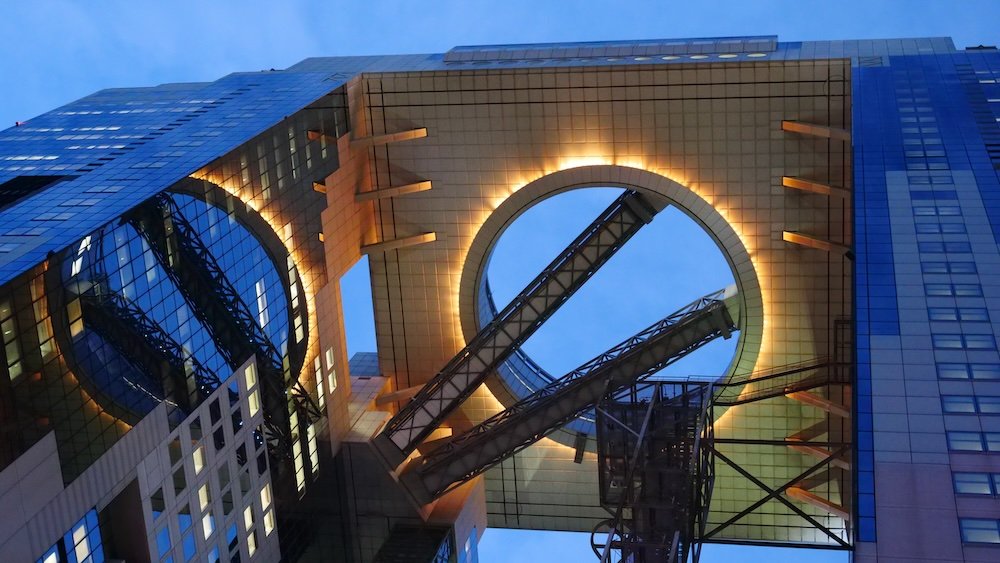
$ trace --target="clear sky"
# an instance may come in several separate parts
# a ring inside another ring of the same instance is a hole
[[[776,34],[783,40],[934,36],[952,36],[958,46],[1000,43],[1000,0],[853,0],[809,2],[804,0],[682,1],[457,0],[448,2],[420,1],[387,1],[223,0],[5,0],[0,7],[0,129],[103,88],[214,80],[230,72],[286,67],[308,56],[444,52],[454,45]],[[489,531],[482,542],[480,555],[485,563],[512,561],[589,561],[591,557],[586,536]],[[708,563],[737,560],[825,562],[847,560],[843,554],[766,551],[744,548],[714,547],[701,559]],[[725,277],[725,268],[699,273],[698,283],[685,286],[679,277],[665,278],[679,300],[692,299],[714,289]],[[553,371],[579,362],[579,357],[545,354],[553,347],[542,344],[528,350]],[[574,348],[587,357],[623,334],[608,333]],[[649,243],[635,244],[632,266],[648,261]],[[613,280],[583,303],[615,297]],[[569,224],[553,231],[550,247],[558,248],[559,240],[576,227]],[[684,230],[683,217],[664,213],[663,222]],[[515,276],[495,283],[506,292],[524,280]],[[577,220],[596,205],[580,196]],[[690,263],[693,256],[681,254],[656,264]],[[355,337],[352,348],[372,350],[371,343]],[[648,321],[639,314],[619,326]],[[526,264],[518,275],[532,276],[535,272]],[[670,312],[670,302],[648,310]],[[616,276],[628,276],[628,259]],[[535,262],[546,262],[541,246]]]

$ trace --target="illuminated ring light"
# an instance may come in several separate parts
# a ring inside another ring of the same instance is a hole
[[[472,242],[463,267],[459,291],[459,310],[461,325],[467,342],[480,330],[480,319],[489,318],[490,312],[481,309],[489,304],[485,294],[488,261],[503,232],[523,213],[539,201],[578,188],[594,187],[632,189],[654,199],[666,200],[701,226],[713,239],[728,263],[742,300],[739,324],[739,334],[733,358],[722,379],[728,378],[734,373],[748,373],[753,370],[760,352],[764,329],[764,309],[759,280],[749,251],[732,225],[711,205],[692,190],[664,176],[646,170],[618,165],[594,165],[567,169],[548,174],[521,187],[499,205],[482,224]],[[514,393],[500,377],[492,377],[487,380],[488,389],[505,407],[513,404],[523,396]],[[572,445],[578,430],[593,435],[592,424],[578,420],[549,435],[563,444]],[[523,354],[511,356],[516,364],[527,356]],[[717,418],[726,409],[717,409]],[[706,291],[723,288],[706,288]]]
[[[87,352],[87,338],[102,340],[92,329],[87,329],[77,338],[71,337],[65,304],[75,297],[69,289],[78,282],[71,274],[70,267],[78,252],[74,244],[58,257],[53,255],[46,277],[47,293],[52,299],[52,318],[57,327],[54,333],[60,349],[83,387],[106,412],[128,423],[135,423],[151,409],[161,397],[126,388],[140,389],[142,383],[154,383],[144,374],[120,371],[132,363],[113,351],[115,365],[119,372],[100,375],[93,372],[95,359],[84,360],[81,354]],[[272,309],[272,313],[285,316],[286,350],[282,360],[287,363],[292,373],[298,373],[304,363],[308,340],[308,323],[303,323],[303,337],[297,344],[294,337],[294,314],[289,267],[295,269],[287,250],[279,236],[257,212],[237,200],[231,213],[238,223],[221,236],[242,236],[255,242],[264,253],[270,270],[276,276],[283,295],[282,311]],[[231,212],[217,203],[233,196],[211,182],[188,178],[172,186],[168,192],[179,206],[184,207],[181,199],[196,200],[217,208],[222,216]],[[98,237],[112,237],[112,230],[119,227],[116,221],[90,234],[96,241]],[[174,292],[190,308],[168,276],[156,283],[163,284],[163,290]],[[104,260],[113,252],[114,240],[104,242]],[[299,295],[304,295],[301,279],[296,268],[294,278]],[[224,373],[216,373],[222,381],[227,378],[232,368],[226,364]],[[307,304],[300,300],[300,315],[308,317]],[[116,391],[117,377],[131,377]],[[140,234],[133,230],[129,238],[143,239]],[[118,397],[128,398],[128,404],[120,404]],[[143,260],[141,255],[131,257],[131,261]],[[231,281],[234,273],[224,268]],[[157,262],[157,268],[162,272],[165,266]],[[253,314],[253,304],[244,299]],[[210,240],[205,238],[202,243],[210,247]],[[268,337],[274,338],[270,331],[263,330]],[[273,340],[275,347],[280,349],[280,342]],[[201,323],[193,319],[198,327]]]

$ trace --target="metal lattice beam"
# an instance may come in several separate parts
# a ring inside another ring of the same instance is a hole
[[[181,409],[187,412],[202,398],[207,396],[220,385],[220,381],[214,373],[204,367],[152,319],[122,295],[96,283],[92,290],[79,296],[87,326],[96,330],[120,353],[153,378],[163,381],[165,397],[171,397]],[[189,385],[189,377],[193,378],[194,385]]]
[[[255,356],[270,397],[265,397],[265,409],[268,402],[279,403],[273,407],[284,409],[286,380],[293,400],[304,417],[312,423],[324,415],[307,392],[298,381],[285,373],[282,356],[258,324],[247,305],[202,240],[197,230],[184,216],[174,201],[167,194],[161,194],[136,210],[132,218],[133,224],[146,240],[164,269],[190,305],[193,312],[208,330],[222,355],[233,369],[239,368],[250,356]]]
[[[533,334],[560,306],[644,225],[650,222],[658,210],[637,192],[627,191],[618,198],[502,311],[458,354],[392,419],[372,443],[392,467],[396,467],[481,384],[498,365]]]
[[[657,371],[719,336],[728,337],[737,328],[724,301],[722,291],[698,300],[637,334],[558,380],[484,422],[428,455],[415,461],[415,466],[403,475],[402,480],[417,500],[426,502],[477,475],[535,442],[599,402],[606,394],[616,392]]]

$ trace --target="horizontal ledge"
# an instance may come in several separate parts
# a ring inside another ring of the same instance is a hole
[[[383,253],[392,250],[432,242],[437,239],[436,233],[430,232],[411,236],[394,239],[362,246],[360,251],[364,254],[368,254]]]
[[[379,135],[357,138],[351,140],[350,145],[352,149],[361,149],[375,146],[427,137],[427,128],[418,128],[414,129]]]
[[[848,510],[842,506],[802,488],[793,486],[786,489],[786,494],[790,497],[818,508],[845,520],[850,520],[850,514]]]
[[[424,384],[420,384],[388,393],[387,393],[376,398],[375,402],[376,406],[383,406],[395,402],[408,400],[414,397],[424,386]]]
[[[851,193],[846,189],[803,179],[794,177],[782,176],[782,186],[808,192],[824,195],[847,198]]]
[[[319,193],[323,193],[323,194],[327,193],[327,189],[324,182],[314,181],[312,185],[313,190]]]
[[[423,181],[414,183],[377,189],[357,193],[355,196],[355,201],[360,202],[393,197],[413,193],[427,191],[432,189],[432,185],[431,181]]]
[[[828,241],[807,235],[789,231],[782,231],[782,239],[787,242],[810,248],[831,252],[847,253],[850,249],[846,246],[841,244]]]
[[[825,448],[802,444],[789,444],[788,449],[823,460],[826,460],[829,465],[850,471],[852,465],[847,461],[838,456],[832,457],[832,452]]]
[[[786,397],[818,408],[830,414],[844,418],[849,419],[851,415],[850,409],[842,405],[830,400],[805,391],[799,391],[786,394]]]
[[[795,121],[783,120],[781,123],[781,130],[791,132],[823,138],[828,138],[848,142],[852,141],[850,132],[844,129],[837,128],[821,125]]]
[[[307,130],[307,140],[312,141],[316,141],[325,138],[329,142],[336,143],[336,138],[330,135],[328,135],[318,130]]]

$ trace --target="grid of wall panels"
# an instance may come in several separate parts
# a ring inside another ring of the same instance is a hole
[[[152,561],[189,561],[196,557],[208,561],[270,561],[280,559],[271,476],[263,434],[263,412],[260,406],[260,384],[255,363],[251,361],[238,370],[190,416],[168,436],[156,450],[139,465],[138,472],[150,557]]]
[[[781,187],[781,175],[808,177],[834,186],[850,187],[850,153],[845,144],[782,133],[782,118],[850,129],[848,71],[845,61],[764,62],[622,67],[373,74],[365,80],[366,134],[376,134],[426,126],[429,137],[372,149],[373,188],[431,179],[433,190],[376,203],[377,242],[435,231],[437,241],[371,256],[381,369],[402,388],[427,380],[465,344],[475,326],[476,284],[464,284],[471,253],[485,254],[490,242],[479,246],[480,228],[538,180],[575,170],[636,169],[635,176],[619,179],[631,186],[640,175],[653,170],[694,215],[713,212],[722,216],[705,221],[709,228],[732,224],[738,244],[720,235],[720,243],[748,248],[763,296],[763,307],[747,312],[767,320],[767,332],[748,335],[760,354],[743,369],[771,367],[833,354],[834,320],[850,318],[850,266],[842,255],[791,246],[780,239],[782,230],[798,231],[850,246],[850,210],[842,200],[789,192]],[[503,473],[488,474],[488,505],[497,525],[586,530],[599,519],[583,516],[597,504],[591,464],[572,464],[573,449],[545,440],[505,463]],[[822,411],[784,399],[750,408],[733,409],[718,431],[729,438],[750,437],[779,440],[826,418]],[[769,503],[728,531],[726,537],[823,543],[831,541],[779,503]],[[785,447],[771,449],[733,447],[725,450],[775,487],[815,462]],[[725,469],[719,477],[713,519],[720,523],[765,494],[744,478]],[[474,422],[500,407],[487,394],[476,394],[462,413]],[[848,537],[842,520],[812,506],[802,508]],[[848,491],[833,484],[826,493],[846,505]],[[597,178],[576,179],[571,185],[596,185]]]

